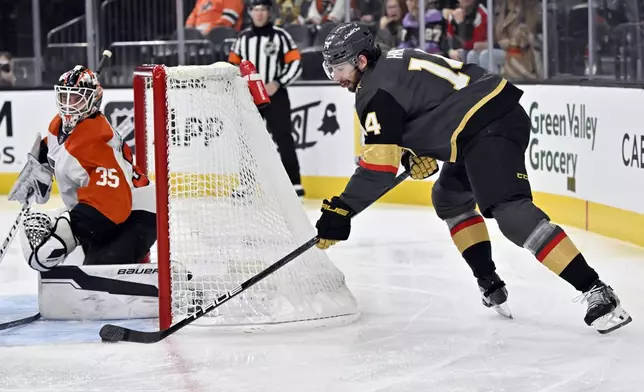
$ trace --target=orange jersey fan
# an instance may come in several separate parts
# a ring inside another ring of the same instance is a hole
[[[231,27],[238,31],[240,30],[242,23],[242,14],[244,6],[243,1],[239,0],[197,0],[196,5],[186,21],[186,27],[199,29],[203,35],[207,34],[215,27],[220,26]]]

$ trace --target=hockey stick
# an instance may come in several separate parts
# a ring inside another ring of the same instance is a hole
[[[112,57],[112,52],[108,50],[104,50],[102,53],[102,56],[100,60],[96,70],[96,74],[99,75],[101,72],[107,60],[108,59]]]
[[[0,324],[0,331],[20,326],[28,324],[32,322],[36,321],[41,318],[41,314],[37,312],[37,314],[25,318],[12,321]]]
[[[281,259],[235,288],[227,292],[215,299],[214,303],[209,305],[205,309],[201,308],[194,314],[182,320],[165,330],[149,332],[139,331],[111,324],[107,324],[102,327],[99,334],[103,342],[113,342],[124,341],[140,343],[156,343],[169,336],[215,309],[262,280],[276,271],[314,246],[320,239],[316,236],[311,239]],[[409,172],[405,171],[396,177],[394,181],[374,202],[382,197],[391,190],[401,183],[409,176]]]
[[[10,230],[8,235],[0,248],[0,263],[6,254],[8,249],[14,238],[18,228],[24,216],[30,212],[32,200],[31,195],[26,198],[28,199],[25,204],[24,204],[13,225]]]

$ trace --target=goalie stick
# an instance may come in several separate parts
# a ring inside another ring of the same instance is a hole
[[[39,320],[41,317],[41,313],[34,314],[35,315],[16,320],[0,324],[0,331],[20,326]]]
[[[113,342],[124,341],[140,343],[155,343],[164,339],[169,336],[215,309],[275,272],[288,263],[299,256],[312,247],[319,241],[319,237],[315,236],[281,259],[233,289],[216,298],[213,304],[208,305],[205,309],[202,307],[194,314],[184,319],[164,330],[148,332],[135,330],[111,324],[107,324],[102,327],[99,334],[103,342]],[[409,176],[409,172],[405,171],[396,177],[393,183],[378,196],[379,197],[367,206],[369,206],[381,198],[387,193],[405,180]]]
[[[9,247],[12,242],[24,216],[29,213],[30,209],[31,209],[32,199],[31,195],[33,192],[33,190],[27,198],[27,202],[23,206],[14,223],[10,230],[8,235],[3,242],[2,247],[0,247],[0,262],[2,261],[7,252]]]

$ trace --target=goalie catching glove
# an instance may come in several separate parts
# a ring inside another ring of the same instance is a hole
[[[59,216],[53,219],[48,214],[36,212],[28,214],[24,219],[20,234],[23,253],[30,267],[41,272],[47,271],[63,262],[66,258],[79,244],[71,229],[71,221],[69,212],[66,211]]]
[[[438,172],[438,162],[434,158],[426,157],[420,157],[413,154],[408,151],[405,151],[402,156],[401,160],[404,167],[409,171],[412,178],[416,180],[422,180],[429,177]]]
[[[41,138],[39,134],[31,151],[27,156],[27,162],[20,173],[15,183],[9,193],[8,199],[11,201],[15,200],[19,202],[24,205],[33,192],[37,204],[45,204],[49,199],[52,187],[53,173],[48,165],[40,163],[38,159],[40,154]]]
[[[338,197],[334,197],[330,200],[324,199],[321,210],[322,214],[316,225],[319,240],[316,246],[321,249],[326,249],[340,241],[348,239],[351,227],[351,218],[354,214],[350,207]]]

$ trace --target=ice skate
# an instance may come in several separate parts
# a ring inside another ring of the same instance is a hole
[[[493,307],[496,312],[507,318],[512,319],[513,317],[507,303],[508,293],[504,283],[496,273],[493,273],[484,277],[477,279],[478,284],[481,292],[483,305],[487,307]]]
[[[588,302],[587,312],[584,320],[587,325],[594,327],[600,334],[605,334],[615,330],[631,322],[632,318],[620,305],[620,300],[614,292],[612,288],[598,279],[593,283],[592,288],[588,291],[575,298],[574,302]]]

